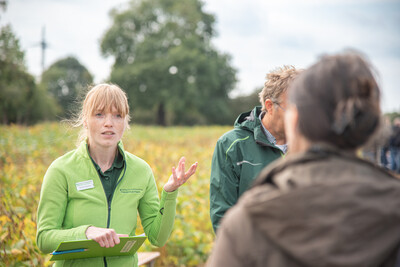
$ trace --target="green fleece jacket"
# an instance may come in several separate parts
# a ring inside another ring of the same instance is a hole
[[[87,151],[86,142],[82,142],[78,148],[57,159],[51,164],[44,177],[40,197],[37,220],[37,234],[36,239],[39,249],[45,253],[49,253],[56,249],[59,243],[63,241],[86,239],[85,231],[90,226],[113,229],[119,234],[135,235],[135,231],[137,224],[137,211],[138,211],[145,233],[152,244],[156,246],[163,246],[167,240],[172,230],[175,215],[176,201],[178,190],[168,193],[163,190],[160,201],[154,177],[150,166],[144,161],[128,152],[124,151],[122,141],[117,145],[126,162],[119,178],[111,200],[108,202],[100,179]],[[137,266],[137,254],[133,256],[109,257],[62,261],[57,261],[55,266]]]
[[[241,114],[235,122],[234,129],[226,133],[217,141],[212,160],[210,183],[210,216],[215,233],[219,226],[220,222],[226,211],[236,203],[241,195],[248,189],[261,170],[268,164],[282,156],[281,150],[277,147],[270,143],[264,133],[259,116],[261,112],[261,107],[255,107],[252,111]]]

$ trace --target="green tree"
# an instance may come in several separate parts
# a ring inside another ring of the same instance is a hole
[[[252,93],[248,95],[244,95],[233,98],[229,100],[230,109],[231,111],[230,124],[233,124],[236,119],[238,115],[244,112],[252,110],[255,106],[261,106],[261,104],[259,98],[259,92],[261,92],[262,88],[256,88]]]
[[[393,120],[398,117],[400,117],[400,112],[395,112],[397,111],[392,112],[383,114],[389,118],[391,123],[393,123]]]
[[[89,71],[74,57],[67,57],[59,60],[54,63],[42,74],[41,87],[48,91],[57,102],[61,110],[60,115],[65,118],[69,118],[74,111],[77,97],[93,82],[93,78]]]
[[[130,104],[133,108],[135,121],[143,123],[156,123],[160,125],[175,124],[218,124],[225,123],[230,114],[228,103],[228,94],[234,87],[236,80],[236,70],[230,66],[230,57],[226,54],[219,53],[211,44],[211,39],[215,34],[213,27],[215,20],[214,16],[203,11],[203,3],[198,0],[145,0],[130,2],[130,6],[125,10],[112,10],[111,15],[113,23],[103,36],[101,43],[101,50],[104,56],[112,56],[115,60],[110,77],[111,82],[118,84],[127,91]]]
[[[26,67],[24,61],[24,53],[20,47],[19,40],[12,31],[11,26],[7,25],[2,27],[0,31],[0,121],[5,124],[11,123],[26,124],[30,124],[42,119],[50,117],[54,106],[49,98],[41,91],[37,88],[34,77],[26,71]]]

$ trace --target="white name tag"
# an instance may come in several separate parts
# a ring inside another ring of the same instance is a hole
[[[92,188],[94,188],[94,185],[93,180],[89,180],[85,181],[76,183],[76,187],[78,191],[84,190]]]

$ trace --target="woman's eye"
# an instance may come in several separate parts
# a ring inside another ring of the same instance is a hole
[[[95,115],[96,117],[100,117],[104,114],[100,113],[96,113]]]
[[[117,114],[116,117],[118,118],[122,118],[122,115],[121,114]]]

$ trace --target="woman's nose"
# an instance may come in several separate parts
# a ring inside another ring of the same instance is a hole
[[[112,116],[111,114],[107,114],[105,117],[105,124],[104,122],[105,126],[112,126],[113,122],[112,124]]]

